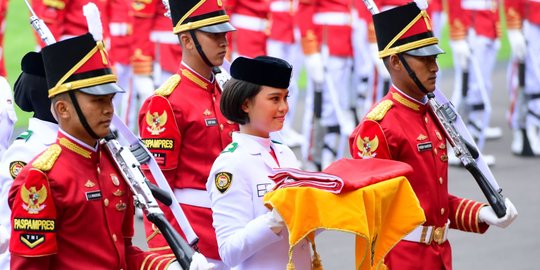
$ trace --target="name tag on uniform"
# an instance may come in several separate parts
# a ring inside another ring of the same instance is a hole
[[[417,148],[419,152],[427,151],[432,149],[432,143],[430,142],[425,142],[427,143],[423,143],[417,144]]]
[[[101,191],[97,190],[99,191],[91,191],[84,193],[86,194],[86,198],[88,201],[101,199],[102,197],[102,195]]]
[[[266,183],[264,184],[257,184],[257,195],[258,197],[262,197],[269,191],[270,183]]]
[[[208,127],[213,126],[217,126],[217,119],[215,118],[211,118],[209,119],[205,119],[206,126]]]

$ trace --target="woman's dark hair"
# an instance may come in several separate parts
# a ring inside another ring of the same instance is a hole
[[[237,123],[243,125],[249,122],[249,118],[247,113],[243,111],[242,104],[247,100],[251,99],[257,95],[261,91],[261,86],[256,84],[241,80],[232,78],[225,83],[220,102],[220,108],[223,115],[229,120]]]

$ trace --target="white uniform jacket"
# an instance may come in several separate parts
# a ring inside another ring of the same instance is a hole
[[[5,152],[0,163],[0,227],[4,228],[7,232],[11,232],[11,212],[7,200],[11,186],[15,177],[19,173],[23,166],[39,154],[56,141],[56,137],[58,128],[56,124],[35,118],[29,118],[28,130],[17,137]],[[0,252],[0,270],[9,269],[10,261],[10,255],[7,249],[4,253]],[[9,238],[6,242],[9,243]]]
[[[10,144],[13,128],[17,118],[14,108],[14,101],[11,88],[5,78],[0,76],[0,140],[0,157]]]
[[[274,182],[267,177],[273,173],[273,168],[282,167],[298,168],[298,162],[292,150],[285,145],[273,142],[268,139],[235,132],[233,136],[233,142],[225,148],[215,161],[209,175],[207,186],[213,212],[213,225],[216,230],[217,239],[220,255],[224,263],[235,269],[252,269],[265,270],[286,269],[288,261],[288,252],[289,248],[287,232],[285,228],[279,236],[272,232],[267,223],[267,219],[265,215],[270,210],[263,205],[263,195],[272,189]],[[296,270],[311,269],[311,256],[309,243],[304,239],[293,250],[293,260]],[[270,147],[273,149],[279,164],[275,161],[270,152]]]

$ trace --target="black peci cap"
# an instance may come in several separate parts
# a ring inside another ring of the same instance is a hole
[[[233,61],[230,68],[231,76],[236,79],[250,82],[255,84],[285,89],[289,87],[292,70],[292,66],[284,60],[278,58],[267,56],[260,56],[253,58],[239,57]]]

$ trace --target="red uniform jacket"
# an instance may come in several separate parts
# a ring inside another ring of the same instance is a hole
[[[347,57],[352,57],[353,53],[352,42],[352,17],[351,8],[354,2],[350,0],[301,0],[299,4],[297,15],[301,35],[304,54],[308,55],[320,51],[320,45],[325,43],[328,47],[328,52],[330,56]],[[345,18],[349,15],[349,19]]]
[[[154,155],[162,170],[165,177],[173,189],[187,188],[201,190],[206,190],[206,184],[211,167],[214,161],[220,153],[232,140],[232,132],[239,130],[238,125],[227,120],[221,113],[219,106],[221,90],[216,81],[210,82],[193,71],[182,63],[177,74],[172,77],[148,99],[144,102],[139,114],[139,129],[141,137],[148,148]],[[213,259],[219,259],[215,234],[212,224],[212,214],[210,208],[206,208],[181,204],[182,208],[199,239],[199,247],[203,255]],[[167,246],[161,234],[155,235],[155,228],[147,223],[148,244],[150,248],[158,249]],[[169,221],[181,232],[179,227],[168,208],[163,208],[164,212],[168,215]],[[148,177],[152,179],[151,174],[147,173]]]
[[[226,10],[231,18],[231,23],[235,26],[237,30],[231,33],[231,39],[230,48],[241,56],[254,57],[262,55],[266,55],[266,45],[269,28],[268,18],[269,19],[269,0],[228,0],[226,3]],[[241,22],[237,21],[235,17],[236,15],[245,16],[255,20],[253,21],[247,21],[241,20]]]
[[[270,3],[270,27],[269,38],[273,40],[279,41],[285,43],[291,44],[295,43],[294,31],[297,24],[295,17],[297,7],[295,6],[294,1],[288,0],[272,0]]]
[[[448,193],[448,163],[446,137],[441,128],[436,124],[436,120],[426,104],[422,104],[406,96],[392,86],[389,92],[366,116],[361,124],[355,129],[350,138],[350,150],[353,158],[382,158],[395,160],[407,163],[413,167],[413,172],[408,179],[424,211],[426,219],[425,226],[432,226],[443,227],[449,219],[451,228],[472,232],[481,233],[487,231],[488,225],[478,222],[479,209],[485,204],[457,197]],[[392,269],[451,269],[451,252],[450,245],[447,241],[440,245],[434,242],[428,245],[421,243],[406,241],[401,241],[386,257],[385,263]]]
[[[110,38],[110,47],[109,54],[113,63],[120,63],[126,65],[130,64],[130,58],[133,53],[132,49],[133,37],[133,13],[129,0],[107,0],[111,3],[108,6],[108,11]]]
[[[540,2],[536,1],[526,0],[515,0],[511,1],[507,0],[504,1],[505,5],[505,13],[507,21],[507,27],[510,29],[521,29],[523,20],[527,20],[531,23],[538,25],[540,25]]]
[[[9,1],[7,0],[0,0],[0,48],[2,49],[0,52],[0,76],[6,77],[7,76],[7,72],[5,67],[4,54],[4,41],[6,17]]]
[[[493,39],[495,39],[501,36],[501,31],[499,17],[499,5],[497,0],[484,0],[485,3],[491,3],[490,7],[479,10],[480,9],[473,9],[467,10],[463,5],[463,0],[448,0],[448,19],[450,27],[450,38],[456,40],[462,39],[466,36],[469,29],[474,29],[476,34],[477,35]]]
[[[12,211],[12,235],[10,246],[12,269],[163,269],[173,259],[141,251],[130,243],[134,233],[134,207],[132,194],[109,154],[101,144],[95,150],[80,143],[60,131],[56,142],[24,168],[15,180],[10,191],[9,201]],[[154,261],[153,268],[149,267],[149,261]]]
[[[177,37],[172,32],[173,28],[171,20],[164,15],[166,8],[161,0],[136,0],[131,3],[134,14],[134,25],[137,25],[134,29],[133,46],[134,54],[132,58],[133,71],[135,74],[148,75],[152,74],[153,63],[157,62],[163,70],[173,73],[176,72],[181,61],[181,48]]]

